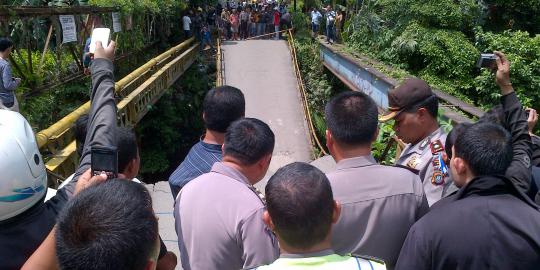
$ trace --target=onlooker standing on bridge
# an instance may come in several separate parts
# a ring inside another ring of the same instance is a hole
[[[372,143],[377,139],[378,129],[378,109],[374,101],[368,96],[361,92],[348,91],[334,97],[326,106],[325,117],[327,124],[326,138],[327,146],[332,156],[337,163],[336,170],[327,174],[331,184],[335,198],[342,204],[341,216],[334,228],[332,239],[332,246],[338,254],[346,254],[350,253],[368,255],[383,259],[389,269],[393,269],[404,241],[411,226],[425,214],[429,209],[420,178],[412,172],[405,168],[379,165],[371,155]]]
[[[429,86],[425,81],[414,78],[408,78],[400,86],[388,93],[389,113],[379,118],[382,122],[391,120],[395,121],[393,127],[398,137],[409,145],[402,151],[401,155],[395,164],[406,166],[418,172],[423,184],[427,199],[430,206],[439,200],[444,196],[453,192],[454,186],[448,170],[448,166],[443,161],[444,144],[446,140],[447,134],[439,125],[437,120],[438,112],[438,97],[434,94]]]
[[[313,38],[317,38],[319,30],[320,22],[320,21],[322,17],[321,13],[314,7],[311,12],[311,23],[313,35]]]
[[[233,9],[233,11],[231,15],[230,16],[230,21],[232,33],[232,36],[231,40],[238,40],[239,38],[239,25],[240,23],[239,18],[239,14],[237,10],[238,9]]]
[[[0,75],[1,73],[0,82],[0,109],[7,109],[18,112],[19,110],[19,105],[17,100],[15,96],[15,90],[21,82],[21,79],[13,77],[11,67],[8,61],[10,55],[13,48],[13,43],[10,39],[6,38],[0,38]]]
[[[340,43],[341,41],[341,33],[343,26],[343,13],[340,9],[339,11],[338,9],[335,21],[335,41],[336,43]]]
[[[455,184],[460,187],[459,191],[441,200],[433,206],[427,214],[412,227],[401,250],[396,269],[414,269],[418,270],[431,269],[537,269],[540,264],[540,235],[538,231],[540,224],[540,208],[524,194],[504,175],[512,161],[512,137],[502,126],[489,123],[476,123],[458,136],[452,150],[451,169]]]
[[[253,267],[263,264],[268,264],[275,260],[279,254],[277,242],[274,235],[263,222],[264,202],[262,195],[252,186],[263,178],[268,169],[272,155],[275,137],[268,125],[258,119],[246,118],[234,122],[227,130],[223,146],[223,161],[214,164],[210,173],[205,174],[195,179],[182,188],[176,199],[174,214],[182,265],[185,270],[213,269],[228,270],[234,270]]]
[[[191,37],[191,33],[190,28],[191,30],[190,24],[191,26],[191,20],[187,13],[186,12],[182,19],[183,23],[184,37],[187,39]]]
[[[331,235],[336,232],[332,225],[336,223],[340,216],[340,204],[334,200],[332,189],[328,180],[322,171],[308,164],[296,162],[282,167],[271,177],[266,187],[267,209],[263,216],[265,222],[278,236],[281,252],[280,258],[270,265],[254,268],[259,270],[316,269],[321,269],[359,270],[364,269],[381,270],[386,269],[383,263],[359,256],[339,256],[332,250]]]
[[[116,105],[114,98],[113,60],[115,44],[113,40],[105,50],[100,43],[96,46],[95,59],[91,66],[93,92],[87,143],[84,148],[81,160],[75,179],[57,192],[55,196],[45,203],[43,199],[46,192],[47,174],[35,140],[32,130],[24,118],[16,112],[1,110],[0,125],[4,143],[0,149],[1,155],[5,157],[0,162],[2,188],[1,192],[3,200],[8,200],[0,210],[0,260],[2,268],[11,269],[19,269],[22,265],[48,235],[55,223],[58,214],[84,181],[77,185],[79,176],[90,168],[90,149],[92,145],[114,145],[114,133],[112,129],[116,127]],[[12,189],[19,186],[23,189]]]
[[[335,19],[336,15],[335,11],[333,11],[331,6],[329,4],[326,9],[325,17],[326,19],[326,31],[327,43],[332,44],[335,40]]]
[[[258,25],[260,17],[258,10],[255,8],[254,8],[251,13],[250,24],[250,36],[253,37],[258,35]]]
[[[281,15],[278,9],[278,7],[275,7],[273,13],[273,22],[275,34],[274,40],[278,40],[280,36],[280,19]]]
[[[206,95],[203,102],[203,113],[202,117],[206,127],[205,135],[201,137],[200,141],[191,148],[184,160],[172,174],[169,178],[169,182],[174,199],[185,184],[203,174],[210,172],[214,163],[222,160],[222,146],[224,141],[225,133],[231,123],[243,117],[245,113],[245,101],[243,93],[237,88],[230,86],[221,86],[210,90]]]
[[[243,8],[239,16],[240,22],[240,39],[246,39],[249,37],[248,34],[249,27],[250,23],[249,22],[251,14],[250,13],[250,9],[248,8]]]

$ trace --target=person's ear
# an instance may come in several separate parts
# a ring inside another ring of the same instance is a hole
[[[466,174],[468,170],[468,166],[466,162],[462,158],[458,157],[454,157],[452,158],[453,162],[453,165],[456,172],[457,173],[460,175],[462,175]]]
[[[334,204],[333,209],[334,207],[332,218],[332,223],[335,224],[336,224],[339,219],[339,218],[341,214],[341,205],[338,201],[334,200]]]
[[[424,122],[427,116],[428,118],[429,114],[429,113],[426,108],[425,108],[422,107],[417,110],[416,115],[417,116],[419,121]]]
[[[268,227],[271,231],[275,231],[275,225],[274,225],[270,215],[269,214],[269,213],[266,209],[263,213],[263,221]]]

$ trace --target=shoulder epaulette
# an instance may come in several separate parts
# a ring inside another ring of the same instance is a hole
[[[407,166],[398,164],[391,165],[394,167],[405,169],[417,175],[419,175],[419,170],[415,169],[412,168]]]
[[[362,259],[368,260],[379,263],[385,265],[384,259],[383,261],[382,259],[375,257],[366,255],[362,255],[354,254],[354,253],[349,256],[354,257]]]

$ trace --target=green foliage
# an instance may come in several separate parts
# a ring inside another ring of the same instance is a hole
[[[475,64],[480,52],[502,51],[508,55],[512,65],[511,79],[523,103],[538,108],[540,104],[540,95],[531,89],[538,89],[540,70],[538,63],[540,56],[539,37],[530,37],[531,33],[516,31],[508,31],[500,33],[484,32],[481,28],[494,29],[492,15],[504,8],[504,14],[513,14],[516,26],[521,19],[516,13],[522,12],[525,17],[533,14],[540,2],[529,3],[530,10],[525,10],[523,4],[518,1],[487,1],[465,0],[461,1],[447,0],[432,1],[408,0],[372,0],[364,2],[360,12],[349,20],[344,37],[347,46],[353,53],[357,52],[381,61],[391,66],[404,69],[409,73],[425,80],[437,89],[447,92],[463,100],[485,108],[489,107],[498,102],[498,89],[494,83],[494,76],[489,71],[476,69]]]
[[[32,65],[32,70],[27,70],[28,62],[28,51],[25,49],[19,49],[17,53],[11,54],[16,63],[22,70],[22,75],[17,69],[13,69],[14,76],[25,78],[22,82],[21,86],[17,89],[20,93],[25,92],[30,88],[41,85],[45,82],[49,82],[50,83],[55,81],[60,77],[73,72],[77,67],[71,54],[67,51],[63,51],[60,56],[60,63],[57,62],[55,52],[47,51],[44,58],[42,67],[39,66],[42,57],[42,53],[37,51],[31,51]]]
[[[540,1],[536,0],[483,0],[484,6],[488,13],[485,19],[486,21],[484,25],[486,29],[498,31],[502,30],[511,29],[527,31],[527,32],[539,34],[540,32],[540,6]]]
[[[178,160],[179,152],[184,149],[189,149],[204,131],[204,126],[201,120],[202,112],[202,101],[207,90],[211,87],[208,77],[204,71],[199,70],[198,65],[194,64],[180,79],[177,83],[179,85],[168,90],[152,108],[136,128],[138,134],[142,143],[141,148],[141,172],[146,182],[154,182],[161,179],[151,179],[158,177],[155,174],[163,173],[172,166],[178,165],[176,164],[171,164],[171,160]]]
[[[483,52],[490,52],[496,50],[505,52],[511,64],[511,81],[516,92],[525,106],[536,108],[540,108],[540,75],[540,35],[533,38],[529,37],[528,33],[520,31],[505,31],[499,34],[495,34],[490,32],[484,32],[478,29],[476,36],[476,46]],[[498,86],[495,85],[493,73],[483,69],[482,73],[475,78],[474,84],[477,94],[475,101],[479,104],[495,104],[498,100],[499,94]]]

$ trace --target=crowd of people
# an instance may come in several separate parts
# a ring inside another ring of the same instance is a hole
[[[182,23],[185,37],[188,38],[194,35],[199,40],[207,42],[204,38],[205,33],[210,33],[215,26],[219,33],[220,37],[224,40],[243,40],[256,37],[261,38],[270,38],[279,39],[281,36],[281,31],[292,28],[292,17],[286,4],[270,3],[248,4],[244,2],[243,4],[230,5],[228,4],[226,8],[219,4],[214,8],[208,10],[200,8],[187,11],[182,18]]]
[[[328,44],[332,44],[335,42],[341,42],[341,34],[343,30],[344,24],[344,12],[338,8],[337,12],[333,10],[332,6],[328,5],[326,8],[322,9],[324,16],[321,13],[317,8],[313,7],[309,14],[311,19],[311,27],[313,38],[317,38],[318,35],[321,30],[320,26],[323,20],[325,25],[324,32],[326,36],[326,40]]]
[[[540,211],[538,191],[538,145],[533,130],[537,120],[537,111],[524,109],[513,89],[510,78],[510,64],[504,54],[497,52],[496,82],[500,86],[501,102],[476,123],[458,124],[448,135],[438,124],[438,99],[425,81],[411,77],[388,93],[389,111],[381,116],[373,99],[362,92],[344,91],[327,102],[325,110],[326,145],[337,166],[326,174],[308,163],[295,162],[279,169],[268,181],[264,194],[254,187],[267,173],[276,141],[273,131],[263,120],[245,117],[246,102],[242,90],[231,86],[215,87],[207,92],[203,102],[204,133],[169,179],[174,201],[174,214],[181,264],[184,270],[232,269],[537,269],[540,265]],[[0,269],[167,269],[175,269],[178,257],[167,249],[161,240],[150,194],[135,178],[140,168],[139,151],[132,131],[117,126],[113,68],[115,41],[104,49],[98,41],[90,68],[92,83],[90,114],[76,124],[80,164],[72,178],[45,202],[47,174],[32,131],[28,123],[18,112],[0,109],[0,167],[2,171],[0,197]],[[396,135],[407,145],[393,166],[379,165],[372,156],[372,144],[378,137],[378,123],[392,120]],[[111,147],[118,150],[118,176],[91,171],[92,147]]]

